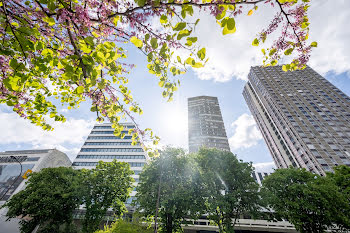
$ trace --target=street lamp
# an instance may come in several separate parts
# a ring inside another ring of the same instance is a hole
[[[22,174],[22,170],[23,168],[21,162],[16,158],[18,157],[12,156],[9,157],[17,161],[20,165],[21,169],[20,173],[16,178],[12,184],[8,187],[5,193],[1,196],[0,201],[2,200],[7,193],[11,188],[17,181]]]

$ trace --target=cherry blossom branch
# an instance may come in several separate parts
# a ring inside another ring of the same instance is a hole
[[[129,14],[138,10],[139,10],[160,9],[169,6],[177,6],[181,7],[182,6],[189,5],[197,7],[215,6],[222,5],[243,5],[247,4],[250,5],[254,5],[267,0],[255,0],[257,1],[252,1],[232,2],[226,2],[214,1],[207,3],[186,2],[169,2],[163,3],[165,2],[160,2],[159,6],[147,5],[135,7],[131,9],[127,9],[126,11],[122,12],[116,12],[108,16],[108,18],[112,18],[118,15],[123,16],[129,15]]]
[[[79,49],[76,45],[74,41],[74,39],[71,32],[69,26],[70,28],[70,25],[69,20],[66,20],[67,26],[67,30],[69,37],[69,38],[74,49],[75,53],[79,58],[80,63],[84,77],[87,78],[88,78],[88,77],[85,66],[82,59],[80,50]]]
[[[287,24],[286,31],[289,26],[290,25],[292,29],[293,33],[296,37],[298,41],[298,42],[302,49],[303,49],[303,47],[302,42],[301,42],[299,37],[296,32],[294,26],[293,28],[293,24],[290,21],[289,17],[287,17],[291,14],[286,13],[283,8],[281,3],[277,0],[276,0],[277,4],[278,4],[280,9],[282,13],[285,17],[287,21]]]

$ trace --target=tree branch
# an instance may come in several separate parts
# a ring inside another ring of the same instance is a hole
[[[185,3],[175,2],[169,2],[165,3],[161,2],[159,6],[147,5],[135,7],[127,10],[123,12],[116,12],[108,16],[108,18],[112,18],[118,15],[124,16],[128,15],[133,12],[143,9],[143,10],[156,9],[163,8],[169,6],[182,6],[189,5],[197,7],[213,6],[222,5],[254,5],[261,2],[266,1],[264,0],[256,0],[254,1],[234,2],[220,2],[214,1],[207,3],[201,3],[189,2]]]
[[[70,28],[70,24],[68,20],[66,20],[67,24],[67,30],[69,37],[69,38],[74,49],[74,53],[79,57],[79,59],[81,66],[83,74],[85,78],[88,78],[87,71],[86,73],[86,68],[81,57],[81,54],[80,50],[76,45],[74,41],[74,39],[71,32],[69,26]]]
[[[293,33],[296,37],[298,41],[299,45],[300,43],[301,48],[303,48],[302,43],[293,26],[289,19],[288,14],[284,10],[281,3],[277,0],[276,0],[277,4],[278,4],[280,9],[282,13],[285,17],[287,21],[287,29],[289,24],[290,25],[293,31]]]

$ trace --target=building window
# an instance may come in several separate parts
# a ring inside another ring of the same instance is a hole
[[[81,152],[143,152],[143,149],[141,148],[83,148],[82,147]]]
[[[145,159],[145,156],[143,155],[79,155],[78,154],[77,159]]]
[[[74,162],[72,166],[95,166],[99,163],[95,162]],[[130,167],[143,167],[145,163],[129,162]]]

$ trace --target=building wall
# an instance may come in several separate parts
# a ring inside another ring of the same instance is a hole
[[[345,164],[350,166],[350,98],[337,88],[309,67],[301,71],[287,72],[282,71],[281,66],[273,67],[252,67],[248,76],[248,82],[244,87],[243,95],[254,117],[275,162],[277,168],[285,168],[289,166],[302,167],[319,174],[324,174],[328,171],[332,171],[332,167],[338,165]]]
[[[81,149],[73,163],[73,167],[76,169],[84,168],[91,169],[97,165],[98,161],[111,162],[115,159],[122,162],[128,162],[136,175],[131,176],[135,179],[134,185],[136,186],[139,180],[139,175],[146,161],[147,154],[144,151],[141,145],[131,146],[132,141],[131,136],[127,135],[122,139],[113,135],[112,123],[107,123],[95,125]],[[123,124],[126,135],[128,130],[136,127],[130,123]],[[136,193],[135,189],[131,194],[131,197],[128,201],[130,204]]]
[[[217,97],[203,96],[196,97],[188,98],[188,121],[189,143],[189,152],[194,152],[198,151],[200,147],[205,146],[211,148],[215,148],[225,150],[230,150],[228,140],[226,134],[225,128],[219,104]]]

